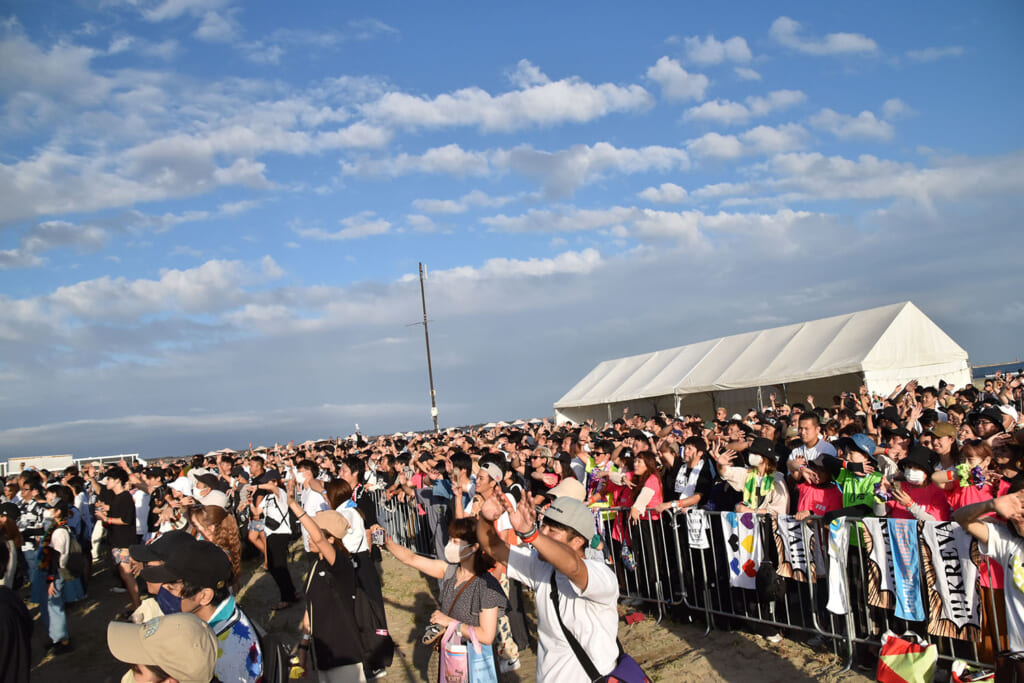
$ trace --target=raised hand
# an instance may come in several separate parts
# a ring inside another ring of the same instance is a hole
[[[1014,493],[996,498],[994,504],[996,513],[1005,519],[1010,520],[1020,520],[1024,519],[1024,491],[1019,491]]]

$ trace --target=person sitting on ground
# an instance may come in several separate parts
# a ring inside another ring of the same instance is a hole
[[[112,655],[121,662],[131,665],[131,669],[121,678],[121,683],[210,683],[215,679],[214,674],[217,657],[217,642],[211,629],[193,614],[174,614],[155,618],[142,624],[111,622],[107,630],[107,644]]]

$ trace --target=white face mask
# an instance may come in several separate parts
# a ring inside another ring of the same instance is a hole
[[[755,468],[759,466],[763,461],[763,457],[759,454],[750,454],[748,457],[748,461],[750,466]]]
[[[911,469],[906,471],[904,476],[907,482],[916,485],[920,485],[924,483],[926,478],[925,472],[917,469]]]
[[[466,546],[450,540],[446,545],[444,550],[444,554],[446,561],[452,564],[457,564],[474,553],[475,551],[472,546]]]
[[[307,477],[304,472],[296,472],[295,478],[297,483],[300,485],[304,485],[306,481]]]

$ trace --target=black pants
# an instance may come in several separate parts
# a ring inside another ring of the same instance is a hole
[[[288,550],[290,539],[289,534],[268,534],[266,537],[268,570],[278,587],[280,592],[282,602],[292,602],[296,600],[295,589],[287,566]]]

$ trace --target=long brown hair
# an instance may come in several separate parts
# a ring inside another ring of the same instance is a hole
[[[332,479],[325,484],[325,489],[324,494],[331,509],[336,510],[352,498],[353,491],[351,485],[346,481],[342,479]]]
[[[235,583],[240,576],[241,550],[241,544],[237,524],[233,516],[228,514],[223,507],[212,506],[202,506],[190,509],[189,518],[194,525],[196,520],[205,527],[212,529],[212,537],[207,539],[221,548],[229,557],[232,567],[232,575],[230,583]]]
[[[633,469],[634,475],[636,463],[641,460],[644,463],[646,472],[645,472],[643,481],[640,481],[640,477],[636,476],[633,478],[632,485],[635,488],[643,487],[647,480],[650,476],[659,477],[661,472],[656,459],[651,451],[643,451],[634,455]]]

